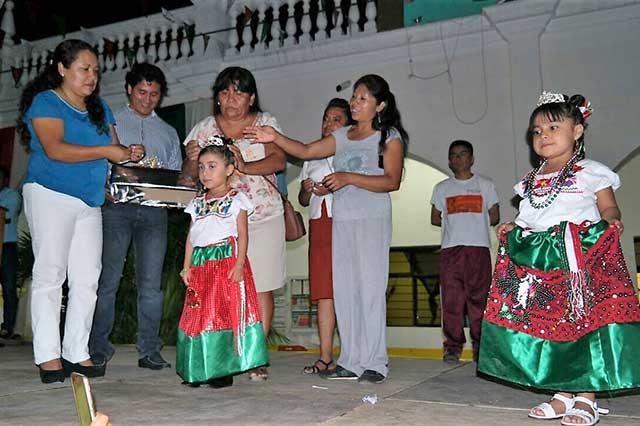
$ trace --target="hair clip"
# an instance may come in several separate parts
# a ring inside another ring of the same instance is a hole
[[[540,106],[544,104],[553,103],[564,103],[565,101],[564,95],[560,93],[555,93],[544,91],[543,91],[541,95],[539,97],[536,106]]]
[[[584,119],[586,119],[591,116],[593,112],[593,108],[590,101],[585,100],[585,101],[582,105],[578,107]]]

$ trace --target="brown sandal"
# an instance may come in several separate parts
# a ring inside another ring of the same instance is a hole
[[[314,364],[309,366],[305,366],[302,371],[302,374],[307,375],[319,374],[320,372],[327,371],[333,371],[336,367],[332,358],[328,363],[321,359],[319,359],[314,362]],[[318,364],[325,367],[321,369]],[[334,368],[329,367],[334,363]]]

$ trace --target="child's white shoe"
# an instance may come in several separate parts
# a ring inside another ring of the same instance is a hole
[[[562,425],[567,426],[592,426],[598,423],[600,414],[605,415],[609,413],[609,409],[598,408],[597,402],[581,396],[576,396],[573,402],[581,402],[587,405],[591,408],[592,412],[585,410],[573,407],[567,410],[561,422]],[[578,417],[585,421],[584,423],[578,423],[565,420],[566,417]]]
[[[551,400],[555,399],[563,403],[565,407],[565,411],[562,413],[556,413],[553,407],[549,402],[545,402],[538,405],[532,408],[529,413],[528,416],[535,419],[547,420],[554,419],[558,419],[563,417],[567,412],[573,408],[574,404],[574,399],[566,397],[560,394],[554,394]],[[545,414],[541,415],[535,413],[536,408],[540,410]]]

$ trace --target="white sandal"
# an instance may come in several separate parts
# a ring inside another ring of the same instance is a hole
[[[561,422],[562,425],[567,426],[592,426],[598,423],[600,414],[605,415],[609,413],[609,409],[599,408],[597,402],[581,396],[576,396],[573,402],[581,402],[588,405],[592,409],[593,413],[582,409],[578,409],[573,407],[566,411]],[[585,423],[581,423],[569,422],[564,419],[568,416],[578,417],[586,421]]]
[[[566,397],[560,394],[555,393],[551,399],[555,399],[562,402],[565,407],[565,412],[560,414],[556,413],[553,407],[549,402],[545,402],[538,405],[532,408],[529,412],[528,416],[535,419],[547,420],[563,418],[565,414],[573,408],[574,404],[574,399]],[[534,413],[535,409],[539,409],[545,414],[539,415]]]

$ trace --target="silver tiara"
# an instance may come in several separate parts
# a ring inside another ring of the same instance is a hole
[[[198,143],[201,148],[203,148],[209,146],[222,146],[226,145],[222,137],[218,135],[212,135],[214,136],[210,136],[205,140],[199,140]]]
[[[541,95],[539,97],[536,106],[540,106],[544,104],[553,103],[564,103],[565,101],[564,95],[560,93],[555,93],[544,91],[543,91]]]

